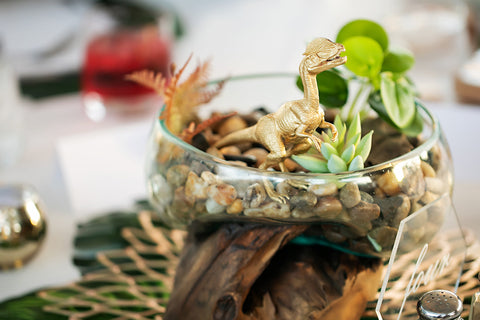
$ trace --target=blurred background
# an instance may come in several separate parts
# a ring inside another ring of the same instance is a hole
[[[78,277],[78,272],[70,263],[72,238],[75,231],[75,223],[108,209],[129,206],[133,200],[145,197],[143,165],[146,141],[153,120],[161,105],[159,98],[143,88],[124,79],[125,74],[147,68],[166,74],[171,62],[181,65],[193,54],[192,68],[200,61],[211,60],[211,78],[262,72],[296,72],[306,43],[313,38],[321,36],[334,39],[340,27],[350,20],[362,18],[371,19],[383,25],[391,37],[391,43],[409,48],[416,55],[416,64],[410,75],[418,86],[421,98],[438,114],[451,144],[457,179],[455,203],[466,226],[476,219],[472,214],[480,204],[473,203],[480,192],[480,173],[477,169],[477,148],[472,148],[472,137],[478,136],[480,87],[480,0],[296,0],[63,0],[0,0],[0,183],[23,183],[35,186],[45,204],[49,227],[45,244],[33,263],[18,271],[0,274],[0,300],[38,287],[69,281]]]
[[[35,97],[64,92],[80,90],[81,84],[78,76],[84,67],[89,71],[102,68],[100,50],[108,44],[111,52],[105,59],[116,60],[117,68],[121,68],[117,55],[135,55],[131,48],[137,40],[131,35],[113,37],[113,33],[126,29],[137,31],[155,27],[161,40],[148,39],[148,44],[139,49],[144,56],[125,68],[134,69],[148,64],[158,70],[169,63],[169,58],[181,65],[192,52],[199,59],[212,59],[212,77],[243,73],[279,71],[296,71],[300,55],[306,42],[314,37],[323,36],[334,38],[339,28],[349,20],[360,18],[372,19],[384,25],[392,38],[392,43],[407,47],[415,53],[418,62],[412,76],[417,79],[424,98],[434,100],[455,99],[454,76],[472,55],[478,44],[478,0],[384,0],[368,0],[357,2],[344,0],[258,1],[211,0],[207,1],[109,0],[88,1],[68,0],[2,0],[0,4],[0,37],[4,54],[19,77],[22,93]],[[56,77],[63,77],[54,86],[42,87]],[[104,34],[104,40],[97,38]]]

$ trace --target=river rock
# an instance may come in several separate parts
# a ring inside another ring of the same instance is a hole
[[[432,177],[427,177],[425,178],[426,190],[435,194],[440,195],[446,192],[447,190],[446,185],[441,179]]]
[[[260,183],[255,183],[247,188],[243,201],[243,207],[246,208],[257,208],[265,201],[266,197],[266,192],[263,186],[264,185],[258,184]]]
[[[223,183],[220,184],[212,185],[208,187],[207,192],[210,198],[214,200],[219,204],[223,206],[227,206],[233,203],[237,196],[237,193],[235,187],[231,185]]]
[[[319,198],[315,207],[312,211],[313,211],[315,215],[324,219],[334,219],[342,212],[343,208],[342,203],[336,197],[332,196],[323,197]]]
[[[244,213],[246,216],[257,217],[261,217],[276,218],[283,219],[291,217],[291,213],[289,205],[274,201],[261,205],[263,206],[252,208],[248,208],[244,209]]]
[[[405,194],[400,194],[400,195],[392,197],[381,199],[376,199],[376,203],[379,205],[382,214],[385,220],[392,226],[398,226],[401,220],[407,217],[410,211],[411,206],[409,198]]]
[[[392,171],[388,171],[383,174],[377,179],[377,183],[379,187],[385,194],[389,196],[393,196],[399,194],[401,190],[400,189],[399,183],[397,178],[393,172]]]
[[[176,188],[182,185],[184,185],[187,179],[190,169],[187,165],[179,164],[181,165],[175,165],[171,167],[167,170],[166,177],[167,182],[174,188]]]
[[[208,190],[208,183],[206,183],[203,179],[199,177],[193,172],[189,172],[186,183],[185,184],[185,196],[190,199],[194,201],[197,199],[206,199],[208,195],[207,188]]]
[[[347,183],[340,191],[339,194],[339,198],[343,205],[347,208],[351,208],[355,206],[361,201],[361,197],[360,192],[358,187],[355,183],[349,182],[351,183]]]
[[[352,219],[352,221],[356,222],[361,221],[367,221],[369,222],[379,217],[380,213],[380,207],[376,204],[369,203],[367,202],[361,201],[355,206],[349,209],[349,214]]]
[[[426,177],[432,178],[436,177],[436,173],[432,166],[426,162],[425,161],[421,161],[421,169],[424,176],[424,177],[428,178]]]
[[[408,165],[403,168],[404,178],[400,182],[400,190],[407,195],[412,199],[419,199],[424,195],[426,188],[425,180],[420,166],[414,164],[412,165]]]
[[[222,121],[218,127],[218,132],[221,136],[225,136],[230,133],[243,129],[247,127],[247,123],[242,117],[238,115],[234,115],[234,116],[228,118]]]
[[[389,250],[393,246],[397,233],[397,229],[388,226],[384,226],[371,230],[368,235],[377,242],[378,245],[380,245],[382,250]]]
[[[242,212],[244,208],[243,207],[242,200],[240,199],[236,199],[227,207],[226,211],[227,213],[233,215],[237,215],[241,213]]]
[[[291,197],[290,202],[291,205],[297,208],[306,209],[310,208],[310,210],[314,207],[317,202],[317,197],[312,193],[304,190],[300,190],[297,195]]]
[[[308,190],[318,196],[326,196],[335,195],[338,193],[338,189],[336,184],[334,183],[326,183],[324,184],[313,184],[309,186]]]

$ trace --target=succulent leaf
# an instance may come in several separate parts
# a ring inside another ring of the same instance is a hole
[[[324,173],[328,172],[327,162],[324,160],[319,158],[319,157],[306,154],[301,154],[303,155],[296,155],[292,156],[293,161],[294,160],[298,163],[303,167],[308,170],[315,173]]]
[[[364,169],[364,160],[367,159],[371,149],[373,130],[361,138],[361,125],[360,118],[357,114],[348,128],[344,122],[337,116],[334,121],[334,125],[337,127],[338,135],[336,141],[332,141],[332,133],[324,131],[318,135],[323,141],[320,152],[312,147],[308,152],[301,155],[295,155],[291,158],[306,169],[312,172],[319,173],[336,173],[361,169]]]
[[[361,135],[362,134],[358,133],[357,134],[350,138],[345,142],[345,147],[347,147],[351,145],[353,145],[357,146],[360,140]]]
[[[338,153],[334,146],[327,142],[323,142],[321,146],[321,152],[325,159],[329,159],[332,155],[337,155],[338,157]]]
[[[351,171],[359,170],[364,168],[364,161],[362,157],[363,156],[358,155],[351,161],[349,165],[348,170]]]
[[[337,173],[347,171],[347,165],[344,160],[337,155],[332,155],[329,159],[327,164],[328,170],[332,173]]]
[[[364,136],[360,141],[355,152],[355,156],[359,156],[358,155],[362,156],[362,158],[366,160],[371,150],[372,140],[373,130],[372,130]]]
[[[358,134],[359,136],[361,133],[361,124],[359,114],[357,113],[352,121],[349,126],[347,135],[346,139],[347,141],[351,140],[351,138]]]
[[[350,163],[354,157],[355,155],[356,146],[352,144],[345,149],[341,155],[341,157],[346,163]]]

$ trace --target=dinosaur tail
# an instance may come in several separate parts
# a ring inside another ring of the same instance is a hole
[[[220,148],[238,143],[245,142],[254,142],[257,140],[255,134],[255,132],[256,126],[252,126],[238,131],[233,132],[227,135],[221,139],[214,145],[216,148]]]

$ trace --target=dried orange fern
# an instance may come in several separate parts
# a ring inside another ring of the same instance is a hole
[[[232,113],[221,115],[215,115],[210,118],[205,120],[197,125],[196,126],[194,122],[191,122],[189,126],[182,131],[181,137],[185,142],[190,143],[195,135],[196,135],[212,125],[232,116],[237,114],[237,112],[230,112]]]
[[[178,135],[188,124],[197,119],[196,107],[202,104],[207,103],[221,91],[224,81],[219,82],[212,90],[205,89],[208,85],[208,76],[209,62],[204,62],[197,66],[187,79],[183,82],[179,84],[179,80],[191,58],[191,55],[184,65],[176,72],[176,67],[172,63],[171,70],[172,77],[167,81],[162,75],[146,70],[133,73],[126,78],[155,90],[158,94],[164,98],[165,107],[161,115],[161,119],[165,120],[167,126],[171,132]]]

